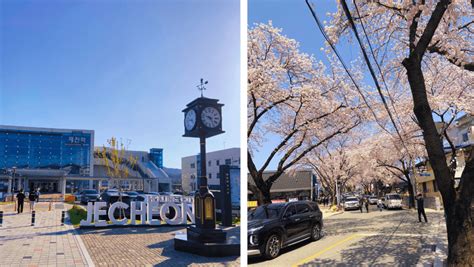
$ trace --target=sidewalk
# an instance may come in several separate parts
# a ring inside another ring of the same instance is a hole
[[[326,206],[319,205],[319,207],[323,214],[323,218],[328,218],[335,215],[341,214],[343,213],[342,209],[341,211],[331,211],[329,207],[329,206],[324,207]]]
[[[420,258],[417,265],[418,267],[425,266],[429,266],[440,267],[445,266],[446,261],[448,252],[448,244],[446,226],[444,216],[439,216],[432,222],[434,226],[430,236],[427,239],[427,244],[433,244],[434,247],[426,247],[424,253]],[[443,213],[442,211],[438,211],[431,209],[426,209],[427,216],[434,213]]]
[[[88,253],[84,249],[79,236],[75,234],[72,226],[66,224],[61,227],[61,212],[68,204],[57,203],[52,205],[52,211],[48,211],[49,207],[49,203],[40,203],[36,212],[36,221],[35,226],[30,226],[31,222],[31,214],[28,203],[26,203],[24,213],[20,214],[13,212],[13,205],[3,205],[4,215],[3,227],[0,227],[0,266],[91,266],[88,262]]]

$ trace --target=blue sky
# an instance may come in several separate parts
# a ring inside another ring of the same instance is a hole
[[[204,96],[220,99],[225,105],[223,111],[223,128],[227,133],[208,139],[208,151],[240,146],[239,131],[240,63],[239,0],[166,1],[58,0],[2,0],[1,4],[0,45],[0,124],[60,128],[87,129],[95,130],[95,145],[102,145],[112,136],[132,140],[130,150],[147,150],[152,147],[164,147],[164,166],[181,168],[181,157],[199,153],[198,139],[181,137],[184,131],[182,110],[186,104],[200,95],[196,88],[201,76],[210,82]]]
[[[254,23],[267,23],[271,20],[274,27],[282,28],[282,34],[299,42],[300,46],[300,51],[313,55],[316,59],[325,61],[325,53],[319,50],[324,46],[324,38],[318,28],[304,0],[249,0],[248,5],[248,26],[253,27]],[[255,156],[254,160],[258,169],[262,164],[281,139],[274,136],[267,136],[267,141]],[[335,12],[337,8],[336,0],[313,0],[309,2],[314,3],[315,10],[320,20],[330,20],[326,15],[327,12]],[[358,46],[343,44],[338,46],[338,50],[343,57],[347,65],[358,56]],[[272,170],[276,168],[278,161],[281,157],[276,157],[266,170]]]

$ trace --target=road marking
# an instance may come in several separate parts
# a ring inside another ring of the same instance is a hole
[[[296,267],[300,265],[304,264],[310,261],[315,259],[315,258],[328,251],[343,243],[344,243],[354,238],[359,236],[359,234],[354,234],[350,236],[318,252],[292,265],[292,267]]]
[[[399,237],[422,237],[426,235],[421,234],[413,234],[405,233],[401,233],[399,234],[393,234],[390,236]],[[363,236],[386,236],[387,233],[359,233],[356,235]]]

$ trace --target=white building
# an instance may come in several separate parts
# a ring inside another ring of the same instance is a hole
[[[227,165],[236,166],[240,168],[240,148],[230,148],[228,149],[220,150],[206,153],[207,167],[207,171],[208,185],[210,189],[218,189],[220,184],[219,165]],[[197,178],[200,171],[200,155],[193,155],[191,156],[183,157],[181,167],[182,171],[181,175],[183,191],[188,192],[188,193],[197,190]]]
[[[448,129],[448,134],[451,140],[456,147],[470,145],[474,144],[474,117],[470,115],[466,114],[459,118],[454,122],[455,126]],[[447,144],[444,145],[447,146]]]

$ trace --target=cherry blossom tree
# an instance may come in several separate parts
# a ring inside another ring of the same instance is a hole
[[[474,26],[473,15],[474,3],[467,0],[453,1],[449,0],[385,1],[354,1],[355,5],[348,7],[346,1],[342,0],[337,12],[331,15],[333,20],[326,28],[329,38],[334,42],[340,41],[351,34],[355,35],[360,47],[370,56],[365,57],[366,64],[379,71],[373,71],[376,80],[383,84],[386,90],[385,95],[381,94],[380,100],[389,98],[389,94],[410,95],[413,119],[420,129],[428,158],[434,172],[437,185],[443,198],[448,236],[448,264],[453,265],[468,265],[474,263],[474,234],[471,205],[474,194],[474,156],[472,152],[467,161],[458,188],[454,187],[453,167],[446,157],[443,145],[443,139],[449,141],[447,130],[458,115],[464,113],[473,114],[474,92]],[[394,114],[395,110],[385,105],[386,112]],[[393,127],[398,130],[402,127],[395,120]],[[452,151],[454,146],[450,144]]]
[[[384,132],[381,132],[366,140],[366,146],[369,151],[369,158],[373,160],[377,169],[383,168],[386,172],[390,173],[392,177],[396,177],[400,181],[406,183],[408,187],[409,199],[409,207],[414,209],[415,194],[413,176],[415,164],[416,162],[421,160],[425,155],[423,142],[416,136],[404,136],[404,143],[402,144],[401,140]]]
[[[306,157],[308,153],[337,136],[348,132],[362,122],[359,115],[359,103],[353,100],[349,84],[345,83],[341,70],[334,68],[327,69],[322,62],[316,61],[313,57],[299,51],[297,42],[282,35],[280,29],[274,27],[270,24],[257,24],[248,31],[248,167],[253,183],[249,183],[248,187],[257,197],[259,204],[271,202],[270,191],[272,184],[288,169]],[[254,159],[255,153],[260,153],[259,148],[268,144],[269,137],[277,141],[273,149],[266,156],[261,166],[256,166]],[[263,173],[273,161],[277,163],[276,171],[267,179],[263,180]]]
[[[331,196],[332,204],[336,204],[337,197],[336,185],[338,182],[341,191],[349,185],[354,186],[361,183],[363,179],[356,179],[363,176],[358,175],[361,169],[359,164],[361,163],[361,157],[352,149],[354,140],[352,139],[350,134],[344,134],[335,138],[329,142],[314,150],[299,164],[308,166],[314,170],[325,192]]]

